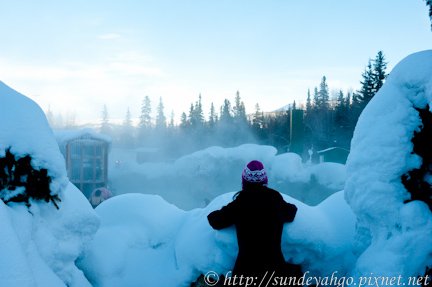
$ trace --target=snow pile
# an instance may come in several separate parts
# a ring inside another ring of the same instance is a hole
[[[279,191],[312,205],[316,204],[333,193],[342,189],[345,183],[345,166],[337,163],[323,163],[316,165],[303,164],[300,157],[296,153],[277,154],[275,147],[251,144],[247,144],[232,148],[212,147],[182,157],[171,163],[167,162],[161,163],[148,162],[138,165],[135,153],[113,148],[110,157],[109,177],[115,194],[131,193],[147,193],[160,195],[165,199],[183,209],[190,209],[207,205],[214,198],[227,192],[241,190],[241,171],[250,160],[255,159],[262,161],[267,171],[271,185]]]
[[[82,193],[67,181],[64,160],[43,112],[34,102],[0,82],[0,120],[2,124],[0,130],[0,156],[4,156],[7,149],[17,158],[31,156],[31,165],[35,170],[46,169],[51,180],[50,187],[51,194],[58,195],[61,201],[58,209],[50,202],[35,200],[30,200],[30,208],[23,203],[11,203],[7,206],[0,200],[0,225],[2,232],[0,239],[0,286],[90,286],[83,274],[75,265],[75,261],[83,251],[85,242],[90,240],[98,228],[99,220]]]
[[[18,157],[23,157],[30,154],[32,158],[31,165],[35,168],[48,170],[48,174],[52,179],[50,187],[52,194],[56,194],[67,186],[67,178],[64,160],[43,112],[38,105],[28,98],[12,89],[0,81],[0,120],[1,124],[0,133],[0,156],[4,156],[7,149],[10,148],[11,153]]]
[[[432,106],[432,51],[425,51],[411,55],[399,63],[390,74],[385,84],[367,106],[361,115],[355,130],[347,165],[347,180],[345,188],[346,199],[358,218],[358,222],[356,252],[360,255],[353,273],[360,275],[378,274],[382,276],[409,276],[423,274],[427,265],[431,265],[432,239],[432,217],[427,205],[419,200],[404,204],[404,201],[410,199],[410,195],[402,183],[401,177],[412,169],[420,167],[422,160],[418,155],[412,153],[413,147],[411,140],[415,131],[421,130],[421,121],[417,108],[424,109]]]
[[[206,208],[199,208],[189,211],[183,211],[165,201],[156,195],[127,194],[114,197],[102,203],[96,210],[101,219],[101,225],[88,251],[79,263],[94,287],[135,286],[159,286],[188,286],[201,274],[213,271],[223,274],[232,269],[237,255],[237,241],[234,227],[220,231],[212,230],[207,221],[207,215],[212,211],[230,202],[234,193],[228,193],[215,198]],[[285,195],[285,200],[296,204],[299,210],[293,223],[285,225],[282,245],[285,258],[292,262],[301,263],[306,269],[314,272],[327,274],[337,270],[341,273],[348,272],[347,266],[351,266],[353,257],[350,251],[354,234],[355,217],[344,200],[343,193],[338,192],[316,207],[307,206]]]

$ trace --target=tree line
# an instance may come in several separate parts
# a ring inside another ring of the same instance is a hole
[[[234,146],[245,143],[254,143],[275,146],[279,152],[290,151],[290,111],[295,110],[303,110],[304,117],[302,122],[304,133],[302,138],[305,154],[310,149],[319,150],[335,146],[349,149],[350,143],[357,120],[361,112],[382,86],[385,80],[387,64],[383,52],[379,51],[374,59],[369,60],[361,76],[360,89],[356,91],[345,91],[330,92],[327,82],[327,78],[323,76],[318,86],[307,90],[305,104],[298,106],[295,101],[279,111],[269,112],[263,112],[260,108],[260,104],[256,103],[254,112],[248,114],[239,91],[236,92],[233,100],[225,99],[220,107],[216,108],[213,102],[209,106],[209,113],[205,115],[201,95],[191,104],[188,111],[181,113],[180,122],[176,125],[173,112],[167,117],[164,110],[163,98],[159,98],[153,111],[154,105],[146,95],[142,100],[138,124],[133,124],[131,113],[128,108],[122,124],[114,124],[110,122],[108,108],[104,105],[101,116],[100,132],[112,136],[114,144],[130,148],[157,148],[170,157],[174,157],[210,146],[216,145],[224,147]]]

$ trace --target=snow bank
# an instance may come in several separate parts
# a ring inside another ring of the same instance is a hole
[[[432,217],[426,205],[422,202],[403,203],[411,197],[401,182],[401,176],[421,165],[421,157],[411,153],[414,146],[411,141],[415,131],[420,129],[421,121],[416,108],[425,108],[427,104],[432,107],[432,51],[425,51],[411,55],[400,62],[389,75],[385,84],[367,106],[361,115],[355,130],[347,163],[347,179],[345,189],[346,199],[358,218],[358,222],[356,252],[360,255],[354,273],[359,275],[372,273],[381,275],[410,276],[424,273],[427,264],[431,265],[432,239]]]
[[[1,125],[0,132],[0,156],[4,156],[6,149],[11,148],[11,152],[18,157],[23,157],[29,154],[32,156],[32,166],[39,169],[43,168],[48,170],[48,175],[53,179],[50,187],[52,194],[56,194],[66,187],[67,183],[67,177],[64,160],[47,121],[44,113],[37,104],[30,99],[12,89],[0,81],[0,121]]]
[[[2,231],[0,238],[0,286],[56,286],[90,286],[83,274],[75,265],[76,260],[82,252],[86,242],[90,240],[98,228],[99,222],[98,218],[85,198],[67,179],[64,160],[43,112],[34,102],[0,82],[0,151],[0,156],[4,156],[7,148],[18,158],[30,155],[32,159],[31,164],[34,169],[47,169],[48,174],[51,178],[50,190],[52,195],[57,195],[61,199],[58,209],[50,202],[31,200],[31,206],[27,207],[24,203],[10,203],[6,206],[0,199],[0,227]]]
[[[109,176],[112,183],[112,188],[116,194],[131,193],[148,193],[161,195],[165,199],[183,209],[190,209],[207,205],[212,199],[224,193],[241,190],[241,171],[250,160],[255,159],[262,161],[267,171],[270,183],[278,190],[312,205],[318,203],[331,194],[342,189],[345,183],[345,166],[337,163],[323,163],[316,165],[307,165],[302,163],[300,156],[292,153],[278,155],[275,147],[251,144],[246,144],[234,148],[211,147],[182,157],[171,163],[148,163],[138,164],[136,160],[136,154],[132,151],[113,149],[110,155],[110,163]]]
[[[220,231],[212,230],[207,221],[207,215],[212,211],[230,202],[234,193],[227,193],[216,198],[206,207],[184,212],[155,195],[127,194],[114,197],[104,202],[96,208],[102,223],[88,251],[79,264],[95,287],[133,286],[156,286],[161,287],[188,286],[202,273],[213,271],[223,274],[232,269],[238,250],[235,229],[231,228]],[[300,263],[312,272],[328,274],[336,270],[342,273],[347,272],[347,266],[351,266],[353,257],[350,252],[354,231],[355,218],[343,198],[343,192],[338,192],[316,207],[309,207],[285,195],[285,200],[296,204],[299,209],[295,222],[285,225],[282,245],[285,258],[293,262]]]

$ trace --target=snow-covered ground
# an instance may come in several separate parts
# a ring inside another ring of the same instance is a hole
[[[221,231],[212,230],[207,221],[207,215],[212,211],[220,208],[232,200],[233,193],[226,193],[213,200],[207,207],[184,211],[167,202],[157,195],[127,194],[117,196],[104,202],[96,208],[102,223],[88,251],[79,264],[94,286],[114,287],[119,286],[137,287],[142,286],[189,286],[199,275],[212,271],[224,274],[232,269],[237,253],[237,245],[235,229],[231,228]],[[348,271],[347,266],[351,266],[354,258],[351,252],[355,218],[345,201],[342,192],[337,192],[317,207],[311,207],[284,195],[285,200],[296,204],[299,209],[294,223],[285,226],[283,237],[283,250],[286,260],[301,264],[313,272],[327,273],[336,270],[343,273]]]
[[[93,210],[81,193],[68,182],[62,157],[42,111],[35,103],[0,83],[0,156],[4,156],[8,147],[17,158],[30,154],[33,159],[31,163],[35,169],[47,169],[52,180],[50,186],[51,194],[60,196],[59,209],[51,202],[31,200],[29,208],[23,203],[0,203],[0,286],[188,286],[201,273],[212,271],[223,273],[231,269],[237,253],[236,237],[234,228],[218,231],[211,229],[207,222],[207,214],[232,200],[233,193],[240,188],[240,172],[246,162],[252,159],[263,161],[269,173],[269,185],[283,192],[285,200],[296,204],[299,210],[294,222],[284,226],[282,246],[284,255],[288,261],[300,264],[312,274],[330,275],[336,270],[339,276],[401,276],[405,284],[408,277],[423,274],[427,265],[432,266],[432,217],[428,206],[421,201],[403,202],[410,197],[400,178],[412,169],[420,166],[422,158],[412,153],[413,145],[411,141],[414,133],[422,128],[417,108],[432,106],[432,50],[410,55],[394,68],[383,87],[363,112],[356,128],[346,169],[339,165],[325,164],[314,166],[303,165],[296,155],[288,154],[277,155],[273,147],[248,145],[227,149],[213,147],[181,158],[171,163],[153,163],[137,164],[133,154],[127,154],[120,150],[112,152],[111,161],[120,160],[120,164],[113,163],[111,176],[114,190],[118,195],[104,202]],[[307,201],[296,194],[289,195],[295,185],[316,181],[321,186],[333,191],[342,188],[346,177],[344,191],[336,192],[316,206],[309,206],[294,197]]]

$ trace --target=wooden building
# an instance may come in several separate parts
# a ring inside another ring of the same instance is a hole
[[[67,173],[70,181],[83,192],[88,199],[96,188],[107,187],[108,181],[108,155],[111,143],[110,138],[87,129],[76,131],[64,131],[55,133],[61,151],[65,157]]]

